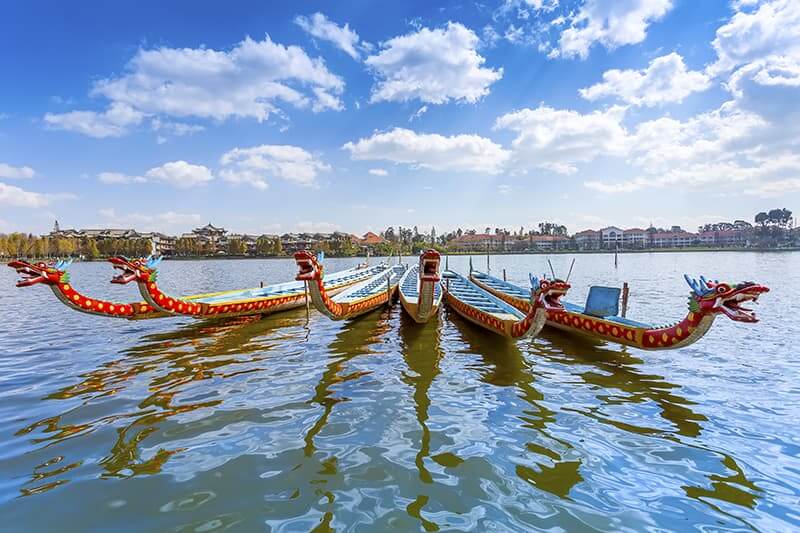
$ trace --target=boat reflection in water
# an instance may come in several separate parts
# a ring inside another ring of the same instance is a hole
[[[614,525],[603,517],[629,512],[625,498],[643,468],[658,479],[651,511],[657,514],[661,499],[702,523],[709,514],[738,526],[748,527],[746,510],[755,509],[763,493],[733,456],[702,441],[708,418],[673,382],[644,370],[636,351],[593,343],[555,331],[545,331],[540,338],[516,341],[483,331],[444,309],[441,319],[418,325],[395,304],[350,320],[336,322],[298,310],[260,320],[250,317],[184,324],[170,331],[148,333],[94,368],[63,380],[68,383],[41,398],[43,417],[16,432],[35,447],[27,455],[35,464],[20,493],[33,503],[57,491],[59,505],[75,506],[86,496],[83,490],[55,490],[66,485],[85,487],[100,478],[126,483],[102,486],[105,500],[130,502],[113,514],[130,518],[161,509],[159,527],[204,527],[209,524],[329,530],[351,523],[375,529],[475,529],[501,522],[520,528],[547,528],[553,515],[567,529]],[[108,510],[82,516],[80,524],[89,528],[104,523]],[[577,504],[589,514],[580,519],[569,511]],[[363,511],[378,505],[388,510],[381,515]],[[686,501],[709,509],[703,515]],[[682,504],[675,503],[675,490],[683,494]],[[663,481],[662,475],[680,479],[679,483]],[[181,512],[199,507],[201,514]]]
[[[417,324],[413,317],[403,312],[401,319],[400,332],[400,347],[407,370],[403,372],[402,381],[413,390],[414,410],[419,427],[419,446],[414,462],[418,472],[419,480],[424,484],[434,484],[434,479],[425,462],[431,458],[431,432],[428,426],[429,412],[431,405],[431,400],[429,392],[433,382],[440,373],[439,362],[444,355],[439,342],[442,324],[437,320],[424,324]],[[407,513],[418,520],[426,531],[436,531],[440,526],[422,516],[423,509],[432,497],[431,491],[420,488],[420,493],[406,508]],[[443,458],[437,457],[441,465]]]

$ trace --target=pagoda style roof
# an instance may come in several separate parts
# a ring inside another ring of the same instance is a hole
[[[193,233],[227,233],[227,230],[221,227],[215,227],[210,222],[205,226],[193,229]]]

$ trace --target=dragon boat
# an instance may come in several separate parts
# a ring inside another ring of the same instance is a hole
[[[688,314],[680,322],[666,325],[654,325],[618,316],[619,289],[611,287],[591,287],[586,306],[558,302],[547,310],[547,325],[568,332],[647,350],[663,350],[684,347],[696,342],[708,332],[717,316],[723,315],[737,322],[754,323],[758,321],[754,312],[742,306],[748,302],[756,302],[761,294],[769,291],[768,287],[751,282],[734,284],[708,281],[702,276],[697,280],[683,275],[690,287]],[[525,289],[482,272],[473,271],[469,277],[476,285],[523,312],[531,305],[525,298]]]
[[[7,264],[23,277],[17,282],[16,287],[27,287],[42,283],[50,287],[53,292],[60,301],[72,309],[85,313],[102,316],[135,320],[166,317],[170,315],[154,307],[145,301],[121,303],[108,301],[84,295],[76,290],[71,283],[68,269],[72,262],[71,260],[31,263],[21,260],[14,260]]]
[[[153,257],[133,260],[120,256],[108,259],[121,273],[112,279],[112,283],[123,284],[136,281],[141,294],[147,303],[158,310],[171,314],[191,316],[198,318],[210,318],[264,314],[270,314],[280,311],[301,307],[306,304],[306,294],[304,282],[292,281],[258,288],[235,290],[182,297],[175,297],[162,293],[157,284],[157,267],[162,258]],[[384,271],[387,267],[381,264],[372,266],[360,265],[356,267],[327,275],[321,282],[327,291],[334,294]]]
[[[467,320],[497,334],[513,339],[538,335],[545,323],[550,303],[568,290],[569,285],[560,281],[554,282],[532,278],[532,288],[528,294],[529,302],[527,311],[523,312],[464,277],[452,271],[443,272],[445,301],[455,312]]]
[[[352,318],[369,312],[391,301],[397,289],[400,280],[408,266],[401,264],[388,265],[382,264],[379,271],[370,277],[334,296],[330,292],[323,282],[324,277],[322,264],[313,254],[307,251],[299,251],[293,254],[299,269],[296,281],[308,282],[311,301],[316,309],[333,320],[340,320]]]
[[[439,283],[439,274],[440,254],[436,251],[431,249],[423,252],[420,256],[419,264],[411,267],[406,271],[399,283],[399,298],[404,309],[417,323],[426,323],[437,311],[442,299],[442,292]]]

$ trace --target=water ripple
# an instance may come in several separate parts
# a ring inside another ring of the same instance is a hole
[[[573,276],[574,300],[581,300],[589,284],[630,282],[635,291],[630,313],[646,320],[677,319],[686,303],[679,270],[758,280],[774,287],[761,306],[762,323],[751,328],[720,319],[708,337],[688,348],[658,354],[591,342],[548,331],[538,339],[512,342],[486,334],[445,310],[433,322],[421,327],[403,315],[398,305],[343,323],[301,310],[262,319],[243,318],[203,323],[184,318],[120,323],[70,312],[59,306],[45,289],[12,290],[13,272],[0,272],[0,303],[6,323],[0,333],[0,470],[0,517],[24,530],[46,529],[56,520],[63,529],[181,530],[204,531],[271,529],[276,531],[319,530],[526,530],[536,529],[640,531],[683,530],[791,530],[800,527],[797,503],[800,498],[800,365],[792,349],[800,326],[785,317],[800,295],[800,254],[741,254],[728,254],[723,266],[710,254],[642,254],[623,257],[619,270],[608,269],[607,256],[583,256]],[[294,269],[289,261],[166,262],[161,276],[168,290],[183,293],[289,279]],[[108,266],[76,263],[72,277],[81,290],[116,299],[135,299],[135,291],[108,284]],[[497,257],[510,279],[524,284],[529,270],[541,270],[541,257]],[[355,260],[330,260],[329,270],[347,267]],[[450,258],[451,266],[465,271],[467,258]],[[553,257],[556,270],[568,268],[567,257]]]

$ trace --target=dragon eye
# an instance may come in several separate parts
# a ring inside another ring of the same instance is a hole
[[[727,285],[721,284],[717,286],[717,292],[721,294],[727,292],[729,289]]]

